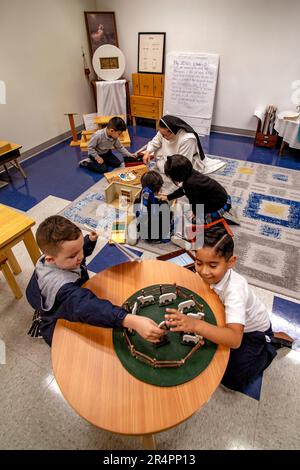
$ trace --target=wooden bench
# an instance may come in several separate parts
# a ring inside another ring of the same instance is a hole
[[[80,147],[82,151],[87,151],[88,149],[88,142],[96,131],[97,130],[83,130],[81,134],[81,136]],[[131,143],[130,135],[129,134],[128,130],[127,130],[123,132],[119,138],[121,144],[125,147],[130,147]]]

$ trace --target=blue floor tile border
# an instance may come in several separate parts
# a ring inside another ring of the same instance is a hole
[[[109,268],[123,263],[128,262],[128,258],[115,246],[107,243],[93,259],[87,266],[88,270],[93,271],[91,272],[97,273]],[[140,257],[142,256],[143,252],[132,248],[126,248],[132,252],[136,255]]]

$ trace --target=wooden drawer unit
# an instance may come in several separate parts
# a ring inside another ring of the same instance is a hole
[[[154,76],[153,74],[153,86],[154,96],[157,97],[163,97],[164,89],[164,75],[155,74]]]
[[[256,134],[255,141],[255,145],[258,146],[262,146],[270,148],[275,148],[277,143],[278,137],[278,135],[264,134],[261,132],[257,132]]]
[[[135,117],[140,117],[157,120],[157,124],[162,115],[162,98],[151,97],[141,96],[136,96],[132,95],[131,98],[131,113],[133,117],[134,123],[135,126]]]
[[[134,73],[133,75],[132,73],[132,81],[133,95],[140,95],[139,75],[138,73]]]
[[[133,124],[136,125],[135,117],[139,117],[153,119],[158,123],[162,115],[162,103],[164,87],[164,74],[150,74],[134,73],[132,76],[133,94],[130,98],[131,106],[131,114],[133,117]]]
[[[163,96],[164,78],[164,74],[146,74],[136,73],[132,75],[133,95],[149,96],[153,96],[162,98]]]
[[[162,100],[159,98],[152,97],[138,96],[132,95],[131,98],[131,105],[134,106],[157,107],[155,108],[157,108]]]

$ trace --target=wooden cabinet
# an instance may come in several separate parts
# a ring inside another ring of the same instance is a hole
[[[274,128],[274,125],[276,114],[277,107],[271,105],[266,108],[263,121],[258,117],[257,128],[255,138],[254,145],[266,147],[271,148],[275,148],[278,140],[278,135]]]
[[[265,134],[264,134],[261,132],[257,132],[255,138],[255,145],[258,146],[262,146],[270,148],[275,148],[277,143],[278,137],[277,135]]]
[[[141,117],[156,120],[157,126],[162,114],[162,105],[164,81],[164,75],[160,74],[148,74],[134,73],[132,76],[133,94],[131,97],[131,112],[133,119],[133,124],[136,125],[135,117]]]
[[[142,117],[157,120],[159,120],[162,115],[162,99],[154,97],[139,96],[131,95],[131,112],[133,117],[137,116],[138,117]]]

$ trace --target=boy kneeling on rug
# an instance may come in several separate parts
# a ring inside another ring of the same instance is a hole
[[[108,123],[106,128],[100,130],[94,133],[88,144],[88,158],[80,161],[79,165],[92,171],[102,174],[108,172],[108,167],[118,168],[121,164],[123,162],[112,153],[112,149],[119,151],[125,158],[129,156],[129,159],[136,159],[136,155],[131,153],[120,143],[119,138],[122,133],[127,129],[127,127],[123,119],[119,117],[113,117]]]
[[[152,243],[160,243],[170,241],[171,234],[170,233],[172,222],[172,214],[168,202],[159,199],[159,194],[164,183],[161,174],[155,171],[149,171],[143,175],[141,179],[142,190],[140,194],[134,202],[135,214],[137,218],[137,239],[140,238]]]
[[[98,235],[93,231],[84,238],[79,228],[66,218],[59,216],[51,216],[41,223],[37,230],[36,237],[38,245],[44,254],[39,259],[26,291],[27,300],[34,309],[38,310],[39,317],[34,320],[39,323],[39,332],[50,347],[57,319],[62,318],[72,322],[80,322],[103,327],[124,327],[136,330],[142,337],[152,342],[157,342],[165,332],[151,319],[145,317],[130,314],[120,307],[114,305],[107,300],[100,299],[88,289],[81,286],[89,279],[84,257],[92,254],[95,247]]]
[[[201,320],[191,318],[174,309],[167,309],[166,321],[171,331],[193,332],[217,344],[221,344],[231,348],[229,361],[222,382],[224,386],[233,390],[242,391],[244,387],[260,375],[270,364],[276,355],[276,350],[272,343],[273,334],[268,311],[261,301],[257,298],[247,283],[246,279],[232,269],[236,263],[236,257],[233,253],[234,246],[233,239],[224,228],[216,226],[204,231],[204,240],[202,248],[197,250],[195,266],[197,272],[205,283],[209,285],[219,296],[225,307],[225,326],[223,327],[213,325]]]

